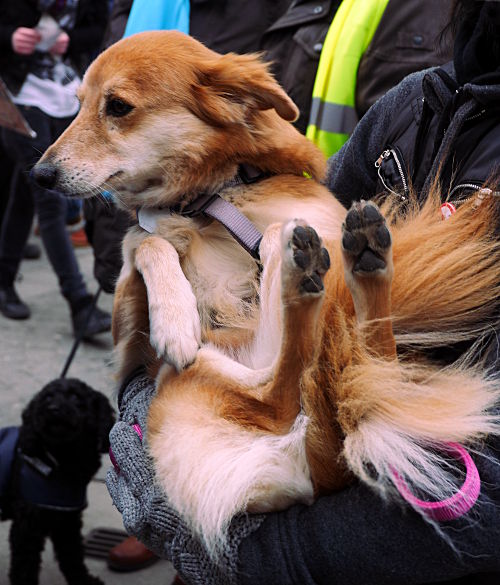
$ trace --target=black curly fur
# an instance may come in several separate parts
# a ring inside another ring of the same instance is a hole
[[[113,410],[107,398],[78,379],[58,379],[51,382],[35,395],[23,412],[18,447],[25,455],[47,461],[47,452],[57,463],[58,473],[62,473],[85,487],[100,467],[100,455],[109,449],[108,435],[114,421]],[[10,533],[11,561],[9,574],[11,585],[37,585],[43,547],[47,536],[51,539],[60,569],[69,585],[102,585],[102,580],[90,575],[84,563],[83,539],[81,534],[82,522],[82,511],[61,511],[43,508],[19,498],[19,488],[21,461],[17,456],[14,463],[8,508],[8,517],[13,518]]]

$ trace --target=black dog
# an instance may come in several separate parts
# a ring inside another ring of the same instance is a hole
[[[51,382],[35,395],[22,413],[22,427],[11,427],[0,431],[0,474],[0,486],[2,519],[13,519],[10,533],[11,563],[9,576],[12,585],[37,585],[42,552],[46,537],[51,538],[60,569],[69,585],[102,585],[102,581],[90,575],[84,563],[83,539],[81,534],[83,509],[86,505],[86,490],[88,484],[100,466],[100,455],[109,449],[108,435],[114,421],[114,414],[108,398],[77,379],[58,379]]]

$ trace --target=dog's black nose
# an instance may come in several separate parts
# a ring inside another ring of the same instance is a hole
[[[54,188],[57,178],[57,170],[56,166],[50,163],[39,163],[33,167],[30,173],[31,178],[41,187],[48,189]]]

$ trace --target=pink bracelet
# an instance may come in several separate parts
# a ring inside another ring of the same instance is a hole
[[[466,474],[465,480],[461,488],[451,497],[441,501],[435,502],[430,502],[419,499],[412,493],[404,480],[395,470],[393,471],[397,489],[405,500],[413,506],[419,509],[430,518],[439,522],[443,522],[456,519],[465,514],[473,507],[477,500],[480,492],[480,479],[478,470],[474,462],[464,447],[457,443],[449,443],[443,445],[444,449],[457,460],[463,462],[465,466]]]

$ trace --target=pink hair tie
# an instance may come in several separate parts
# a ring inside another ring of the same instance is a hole
[[[119,472],[120,470],[117,462],[111,447],[110,445],[109,452],[109,457],[116,471]],[[139,424],[137,423],[136,423],[132,425],[132,427],[135,431],[139,437],[142,443],[143,437],[143,435],[142,430]]]
[[[465,448],[459,444],[450,442],[444,444],[444,449],[457,460],[461,461],[465,465],[466,475],[465,480],[461,488],[452,496],[444,500],[436,502],[430,502],[419,499],[412,493],[403,478],[394,470],[394,476],[397,488],[403,498],[414,507],[418,508],[426,515],[433,520],[440,522],[450,521],[458,518],[465,514],[473,507],[477,500],[480,492],[480,480],[479,473],[475,464],[471,457]]]

